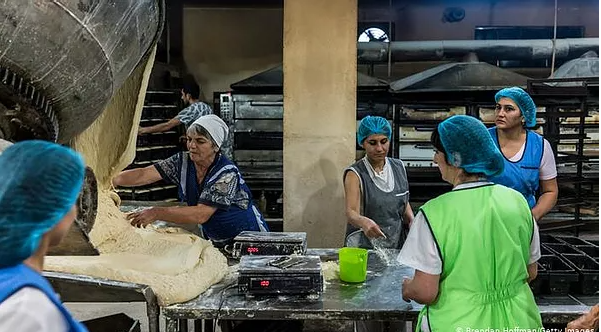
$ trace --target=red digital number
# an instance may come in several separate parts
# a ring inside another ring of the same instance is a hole
[[[258,253],[259,251],[260,250],[256,247],[248,247],[247,250],[248,253]]]
[[[264,280],[260,282],[260,285],[263,287],[268,287],[270,283],[270,281],[266,280]]]

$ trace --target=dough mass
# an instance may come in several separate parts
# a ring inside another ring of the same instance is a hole
[[[183,230],[160,230],[151,226],[144,229],[139,229],[131,226],[115,203],[111,186],[111,178],[134,160],[138,124],[141,116],[148,79],[154,60],[154,52],[146,62],[140,64],[113,98],[101,116],[83,133],[72,142],[71,146],[83,155],[88,165],[93,169],[98,180],[99,191],[98,200],[98,212],[94,226],[89,235],[91,242],[99,252],[100,256],[48,256],[45,261],[44,270],[78,274],[148,285],[152,288],[162,306],[191,300],[222,279],[228,271],[227,260],[210,242]]]

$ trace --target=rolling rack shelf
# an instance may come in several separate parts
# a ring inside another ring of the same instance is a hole
[[[133,163],[126,168],[129,169],[145,167],[167,158],[180,151],[179,138],[183,133],[182,128],[175,128],[166,132],[142,135],[137,136],[136,149],[136,156]],[[146,94],[140,125],[146,127],[167,121],[177,115],[181,108],[178,104],[180,97],[180,90],[149,90]],[[162,181],[141,187],[121,187],[117,188],[117,192],[122,199],[126,201],[154,201],[177,202],[178,198],[178,192],[176,186],[161,180]]]
[[[552,144],[558,168],[558,182],[560,186],[559,200],[556,208],[541,221],[541,229],[574,229],[577,233],[580,227],[590,224],[598,223],[598,179],[599,175],[598,152],[598,78],[590,79],[563,79],[529,80],[527,86],[538,107],[536,131],[544,136]],[[454,98],[431,98],[427,100],[399,100],[394,106],[393,142],[397,144],[392,151],[394,157],[402,159],[406,166],[410,183],[411,201],[417,205],[450,190],[451,186],[443,182],[435,165],[430,163],[433,153],[429,140],[432,129],[445,119],[455,114],[465,114],[479,118],[488,127],[494,126],[494,90],[488,94],[477,98],[461,95]]]
[[[544,119],[544,136],[550,143],[553,149],[557,165],[558,173],[559,196],[557,204],[553,211],[542,219],[539,225],[541,230],[572,229],[577,235],[581,227],[597,223],[599,219],[598,198],[599,162],[598,114],[599,108],[599,78],[585,78],[539,79],[528,81],[528,92],[539,107],[544,107],[546,111],[537,113],[537,117]]]
[[[407,171],[411,196],[411,202],[417,207],[429,200],[452,189],[451,185],[443,181],[437,167],[433,162],[434,151],[430,141],[430,137],[433,130],[438,124],[453,115],[469,115],[478,118],[488,126],[494,125],[494,119],[490,119],[490,112],[486,113],[486,110],[494,109],[494,91],[477,99],[464,97],[469,94],[460,95],[456,98],[447,100],[435,98],[429,100],[413,101],[399,100],[398,104],[394,105],[393,146],[392,156],[403,160]]]

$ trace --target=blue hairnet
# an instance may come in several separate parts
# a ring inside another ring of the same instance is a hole
[[[42,236],[56,225],[70,210],[75,203],[81,190],[84,178],[85,166],[81,156],[73,150],[54,143],[43,141],[31,140],[17,143],[7,148],[0,156],[0,169],[2,173],[0,177],[0,267],[12,266],[18,264],[32,255],[37,249]]]
[[[495,101],[498,103],[501,98],[505,97],[510,99],[514,101],[518,106],[525,121],[525,126],[530,129],[536,125],[536,106],[534,102],[528,93],[521,88],[517,87],[511,87],[509,88],[505,88],[497,92],[495,96]]]
[[[442,122],[438,126],[438,130],[441,142],[445,150],[447,161],[452,165],[461,168],[470,173],[482,173],[488,176],[493,176],[498,175],[504,171],[504,159],[488,131],[482,122],[473,117],[464,115],[455,115]]]
[[[368,136],[375,134],[381,134],[387,136],[389,140],[391,137],[392,129],[390,124],[385,118],[377,116],[367,116],[363,118],[357,130],[357,141],[360,146],[363,142]]]

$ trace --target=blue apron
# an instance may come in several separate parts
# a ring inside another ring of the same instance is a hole
[[[0,303],[4,301],[23,288],[30,287],[37,289],[43,292],[62,314],[67,324],[70,332],[86,332],[88,331],[83,324],[75,320],[63,305],[47,280],[37,272],[23,264],[0,269]]]
[[[223,246],[231,242],[233,238],[243,231],[268,231],[268,227],[263,217],[257,208],[253,205],[252,193],[244,181],[238,169],[231,161],[221,154],[217,155],[200,185],[197,182],[195,165],[190,159],[187,153],[182,153],[182,159],[180,176],[179,197],[182,202],[186,202],[188,206],[194,206],[199,204],[199,197],[204,187],[212,185],[219,177],[223,172],[236,172],[239,180],[239,189],[244,191],[248,194],[249,200],[249,204],[247,209],[243,209],[236,205],[232,205],[226,208],[218,208],[208,221],[202,224],[202,230],[204,235],[213,241],[216,246]]]
[[[501,175],[489,178],[490,181],[497,184],[500,184],[518,191],[525,197],[530,207],[533,208],[536,203],[536,197],[540,182],[539,177],[540,169],[544,148],[544,144],[543,137],[531,130],[527,130],[527,134],[523,156],[519,161],[515,162],[510,161],[505,156],[504,161],[504,171]],[[495,143],[500,150],[496,127],[493,127],[488,129]]]

